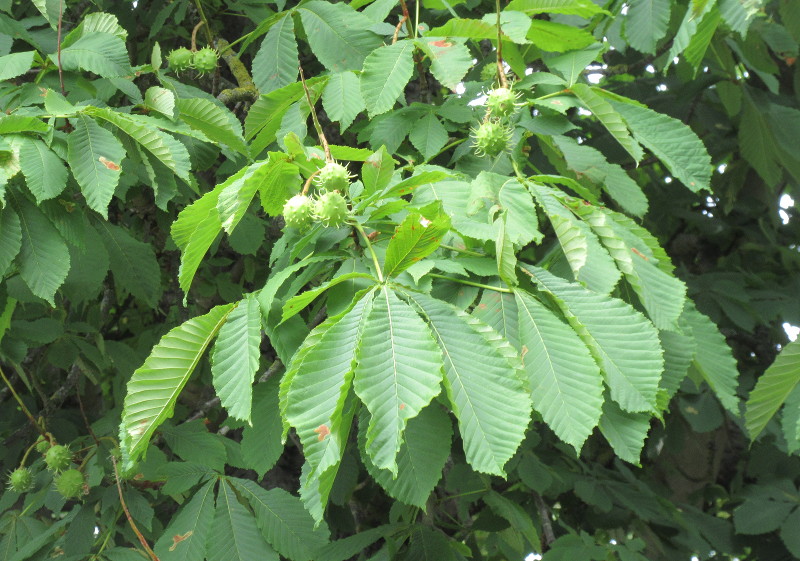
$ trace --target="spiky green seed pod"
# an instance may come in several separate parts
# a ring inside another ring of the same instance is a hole
[[[336,228],[342,226],[348,215],[347,201],[341,194],[335,191],[331,191],[322,194],[317,200],[314,207],[314,216],[320,223],[327,227],[332,227]]]
[[[306,195],[298,194],[289,199],[285,204],[283,208],[283,214],[286,225],[290,227],[296,228],[302,231],[308,228],[311,224],[313,220],[314,207],[314,203],[312,199]]]
[[[214,71],[217,65],[218,55],[216,51],[209,47],[205,47],[194,53],[192,59],[192,65],[198,72],[202,74]]]
[[[346,167],[336,162],[328,162],[320,171],[315,178],[317,187],[321,191],[339,191],[347,194],[351,177]]]
[[[85,482],[83,474],[77,469],[70,469],[57,476],[55,480],[55,485],[58,492],[67,499],[80,497],[84,492],[84,484]]]
[[[10,489],[19,493],[25,492],[31,488],[33,481],[33,477],[29,469],[24,467],[20,467],[15,470],[9,475],[8,482],[8,486]]]
[[[487,155],[493,157],[510,148],[510,143],[513,132],[510,128],[494,121],[484,121],[477,129],[473,129],[473,139],[476,153],[480,156]]]
[[[168,56],[168,64],[170,69],[175,72],[182,72],[187,70],[192,67],[193,55],[192,53],[188,48],[182,47],[172,51]]]
[[[64,470],[69,466],[71,459],[71,454],[68,448],[62,445],[56,445],[49,448],[45,455],[45,464],[49,470],[58,472]]]
[[[42,439],[37,442],[35,446],[36,451],[42,454],[44,454],[49,450],[51,445],[49,441],[45,439]]]
[[[500,87],[490,91],[487,95],[486,104],[488,113],[493,117],[502,118],[506,118],[512,115],[516,110],[516,102],[518,95],[509,89],[504,87]]]

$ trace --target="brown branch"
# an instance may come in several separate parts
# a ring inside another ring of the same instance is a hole
[[[392,44],[396,43],[398,39],[399,33],[403,25],[407,20],[407,18],[404,14],[400,20],[398,24],[396,25],[395,30],[393,35]]]
[[[330,148],[322,128],[319,122],[314,105],[311,99],[310,93],[306,83],[302,66],[298,66],[299,70],[301,81],[310,110],[313,122],[321,144],[325,154],[326,162],[333,162],[333,159],[331,155]]]
[[[196,24],[193,29],[191,36],[191,49],[193,53],[197,50],[196,45],[196,37],[197,31],[206,23],[202,20]]]
[[[220,92],[217,97],[222,103],[226,104],[242,102],[247,102],[252,103],[258,99],[259,93],[245,65],[239,60],[238,56],[233,50],[229,48],[229,43],[225,40],[220,38],[215,41],[215,46],[221,57],[225,62],[236,80],[238,87],[225,89]]]
[[[550,510],[539,494],[533,490],[533,495],[542,524],[544,541],[542,545],[543,553],[550,549],[550,547],[555,540],[555,537],[550,516]]]
[[[160,561],[154,552],[150,547],[146,540],[139,530],[132,518],[124,499],[118,472],[116,457],[112,454],[111,457],[120,502],[131,528],[136,535],[143,547],[152,561]]]
[[[322,167],[311,174],[306,181],[301,192],[301,194],[306,195],[309,189],[311,184],[314,177],[319,174],[322,170]]]

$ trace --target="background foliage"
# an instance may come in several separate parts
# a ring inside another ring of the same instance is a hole
[[[210,0],[159,2],[0,1],[0,365],[3,372],[0,462],[5,473],[29,467],[32,481],[0,493],[0,559],[316,559],[522,559],[532,551],[546,559],[791,559],[800,556],[800,343],[789,343],[783,324],[800,325],[797,219],[793,219],[800,167],[795,147],[800,136],[800,15],[791,0],[559,0],[368,2]],[[302,190],[321,198],[327,153],[349,169],[347,223],[284,228],[283,203]],[[164,61],[176,49],[208,46],[222,54],[216,69],[173,70]],[[69,447],[68,465],[84,479],[71,499],[45,451],[56,443]],[[492,95],[509,80],[515,106],[492,106]],[[311,118],[313,103],[328,143],[319,138]],[[493,145],[480,139],[493,126]]]

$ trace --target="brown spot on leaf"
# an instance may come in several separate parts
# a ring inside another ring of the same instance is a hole
[[[120,165],[100,155],[99,159],[100,163],[101,163],[107,168],[113,171],[118,171],[121,169]]]
[[[450,47],[454,44],[445,40],[439,40],[437,41],[431,42],[432,45],[437,47],[444,48]]]
[[[640,257],[646,260],[647,261],[649,261],[649,258],[645,255],[635,248],[631,248],[631,251]]]
[[[173,539],[173,544],[170,546],[169,551],[174,551],[179,543],[185,540],[193,534],[193,530],[188,530],[185,534],[181,535],[177,534],[173,536],[172,541]]]
[[[402,403],[399,406],[399,410],[401,410],[401,411],[405,409],[406,408],[406,404]]]
[[[318,434],[318,441],[323,441],[326,436],[330,434],[330,429],[324,423],[317,428],[313,431]]]

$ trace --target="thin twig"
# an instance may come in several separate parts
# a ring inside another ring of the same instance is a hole
[[[541,521],[544,535],[543,553],[550,549],[550,547],[555,540],[555,537],[550,516],[550,510],[539,494],[534,491],[533,495]]]
[[[393,35],[392,44],[396,43],[398,39],[399,33],[403,25],[407,19],[405,15],[404,14],[397,25],[396,24],[395,30]]]
[[[86,414],[85,411],[80,394],[80,387],[76,386],[76,395],[79,406],[80,412],[86,427],[90,435],[93,439],[98,447],[99,448],[101,443],[97,436],[93,430]]]
[[[418,74],[420,87],[420,93],[424,94],[426,102],[430,103],[431,99],[431,94],[422,62],[422,58],[416,48],[413,55]],[[407,27],[409,37],[416,37],[414,29],[411,20],[410,14],[405,0],[399,0]]]
[[[303,187],[301,194],[306,195],[309,189],[311,184],[314,177],[319,174],[322,170],[322,167],[311,174],[306,181]]]
[[[306,83],[302,66],[298,66],[303,88],[310,108],[313,122],[326,157],[326,163],[334,162],[331,154],[329,145],[320,124]]]
[[[24,414],[26,415],[33,426],[38,429],[41,434],[46,437],[46,432],[39,424],[28,409],[17,393],[1,368],[0,369],[0,375],[13,396],[19,405]]]
[[[143,547],[152,561],[160,561],[154,552],[150,547],[146,540],[139,530],[132,518],[124,499],[118,471],[116,458],[111,454],[111,459],[114,471],[116,483],[121,504],[131,528],[136,535]]]
[[[191,49],[193,53],[197,50],[196,45],[196,36],[197,32],[205,23],[201,18],[201,21],[196,24],[193,29],[191,36]]]
[[[62,30],[63,8],[63,0],[59,0],[59,15],[57,29],[57,57],[60,86],[62,95],[66,96],[61,59],[61,42]]]
[[[205,32],[207,39],[208,44],[211,45],[213,42],[213,38],[209,24],[203,9],[201,0],[195,0],[195,5],[199,15],[201,19],[205,24]]]
[[[497,45],[496,49],[497,57],[497,74],[499,83],[501,87],[508,88],[508,83],[503,65],[502,52],[502,38],[501,19],[500,15],[501,11],[500,0],[496,0],[496,9],[497,19],[496,23],[497,29]]]

